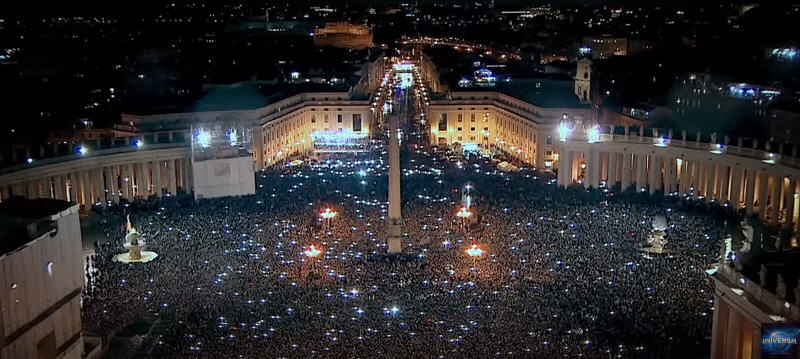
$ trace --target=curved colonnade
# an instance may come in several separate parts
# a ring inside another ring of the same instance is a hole
[[[633,133],[614,134],[613,128],[610,133],[596,134],[593,142],[584,137],[572,136],[560,140],[557,183],[564,188],[579,183],[583,188],[619,185],[623,190],[631,187],[654,194],[693,196],[719,202],[737,209],[744,208],[748,214],[756,214],[766,222],[774,225],[781,224],[798,230],[798,179],[800,175],[800,160],[794,156],[789,157],[757,148],[757,142],[747,149],[740,139],[737,145],[728,145],[727,139],[719,144],[712,135],[711,141],[701,141],[699,133],[695,140],[687,140],[685,133],[678,139],[659,137],[657,131],[650,137]]]
[[[186,143],[146,145],[140,148],[132,147],[123,147],[92,151],[82,155],[78,154],[51,158],[3,170],[0,174],[0,200],[13,196],[24,196],[30,198],[50,198],[73,201],[85,206],[96,204],[104,206],[110,203],[118,203],[122,197],[131,202],[134,198],[144,198],[173,194],[183,191],[190,192],[192,187],[190,148]]]

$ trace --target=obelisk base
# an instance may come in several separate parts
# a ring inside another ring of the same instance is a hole
[[[387,230],[387,234],[388,254],[398,254],[402,252],[402,228],[401,224],[389,224]]]

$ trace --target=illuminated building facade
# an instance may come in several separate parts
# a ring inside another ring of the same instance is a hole
[[[373,36],[371,30],[365,26],[361,25],[353,24],[346,22],[332,22],[327,24],[322,28],[314,29],[314,43],[318,46],[326,46],[353,49],[365,49],[373,46]]]

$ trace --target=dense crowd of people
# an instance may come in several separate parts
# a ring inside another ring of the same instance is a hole
[[[195,201],[181,196],[143,201],[108,209],[103,215],[112,224],[105,227],[106,242],[99,243],[91,260],[89,281],[84,298],[84,329],[98,333],[112,333],[143,317],[160,318],[172,324],[146,350],[153,358],[253,358],[260,357],[315,358],[468,358],[509,357],[672,358],[707,351],[713,314],[712,286],[705,272],[719,260],[719,242],[724,230],[721,217],[680,198],[657,198],[638,193],[558,188],[551,174],[532,170],[510,173],[498,172],[490,160],[472,157],[461,163],[447,162],[445,154],[406,142],[403,160],[404,253],[400,256],[386,256],[387,186],[385,159],[380,150],[360,155],[328,155],[313,161],[257,174],[257,193],[251,196]],[[149,264],[122,264],[112,258],[123,250],[125,232],[122,218],[128,213],[150,249],[160,256]],[[666,216],[669,254],[643,253],[654,216]],[[338,213],[329,223],[318,216],[327,207]],[[472,216],[461,220],[454,214],[467,203]],[[485,252],[472,258],[466,252],[475,243]],[[322,252],[315,258],[304,253],[313,244]]]
[[[123,251],[124,226],[109,226],[106,231],[109,241],[98,245],[84,303],[85,328],[102,334],[121,328],[142,316],[175,318],[171,330],[153,345],[152,357],[258,357],[266,353],[276,357],[486,357],[495,356],[576,357],[672,357],[706,348],[712,315],[711,286],[704,273],[717,259],[722,227],[710,216],[677,208],[680,203],[609,196],[614,192],[558,189],[547,174],[531,171],[504,175],[480,160],[455,166],[420,150],[408,159],[403,176],[405,249],[403,257],[385,257],[386,185],[384,162],[361,158],[329,159],[259,175],[255,196],[207,200],[196,203],[181,197],[135,203],[104,215],[111,217],[130,214],[150,249],[160,254],[152,264],[126,264],[115,262],[113,256]],[[670,254],[656,255],[639,251],[650,231],[650,222],[655,215],[667,216]],[[465,221],[456,217],[466,183],[470,184],[472,218]],[[338,213],[329,225],[317,216],[328,206]],[[486,252],[474,260],[464,252],[473,242]],[[303,253],[312,243],[324,252],[315,259]]]

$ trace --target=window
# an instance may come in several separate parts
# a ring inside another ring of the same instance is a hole
[[[552,136],[550,136],[548,135],[546,140],[546,144],[551,145],[552,145]]]
[[[352,128],[354,132],[361,132],[362,122],[361,114],[353,114],[352,117]]]
[[[330,115],[326,114],[324,116],[324,123],[329,123],[329,116]]]
[[[470,114],[470,122],[476,122],[476,114],[472,113],[474,114]]]
[[[343,116],[342,114],[338,114],[337,117],[337,121],[338,123],[342,123],[343,121]]]
[[[488,127],[484,127],[483,130],[484,131],[488,132],[488,130],[489,132]]]
[[[458,141],[462,141],[462,136],[458,136],[457,139]]]
[[[470,127],[470,132],[475,132],[476,130],[476,128],[474,127]]]
[[[444,114],[443,113],[438,125],[438,130],[441,131],[447,131],[447,113]]]
[[[457,131],[461,132],[462,131],[462,127],[457,127]]]
[[[546,153],[547,156],[552,156],[552,152],[553,154],[552,150],[547,150]]]
[[[473,141],[477,140],[476,139],[476,137],[474,136],[470,136],[470,140]]]
[[[316,123],[316,119],[315,115],[312,115],[311,118],[311,123]]]
[[[463,116],[462,114],[458,114],[457,117],[457,121],[459,122],[463,122]]]

